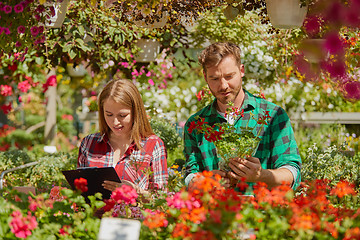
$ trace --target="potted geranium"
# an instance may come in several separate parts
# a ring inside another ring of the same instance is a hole
[[[237,119],[239,116],[244,117],[244,112],[235,107],[232,107],[226,110],[225,117],[228,121],[221,123],[216,123],[212,126],[208,125],[209,124],[199,117],[196,122],[192,122],[188,130],[190,133],[195,130],[204,134],[206,140],[214,143],[216,147],[217,153],[221,158],[219,164],[219,169],[225,171],[231,171],[229,164],[230,159],[238,157],[243,158],[254,155],[258,145],[261,139],[260,134],[264,125],[267,125],[267,119],[270,118],[268,111],[265,111],[264,115],[256,119],[261,128],[256,132],[257,126],[249,126],[247,125],[239,131],[230,123],[230,118]],[[250,111],[250,117],[254,118],[253,114]]]

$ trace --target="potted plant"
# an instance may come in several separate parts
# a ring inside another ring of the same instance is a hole
[[[266,7],[271,23],[275,28],[286,29],[298,28],[301,27],[306,16],[308,8],[307,6],[302,6],[299,0],[266,0]]]

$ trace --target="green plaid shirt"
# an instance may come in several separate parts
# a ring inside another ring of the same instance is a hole
[[[301,160],[295,139],[293,129],[289,117],[283,109],[275,104],[261,98],[255,96],[245,90],[245,98],[240,110],[244,109],[244,117],[239,116],[234,122],[234,126],[240,131],[240,127],[246,127],[247,123],[249,127],[254,127],[254,135],[260,130],[260,126],[250,115],[251,111],[256,119],[264,115],[265,111],[269,111],[271,118],[267,121],[269,125],[265,125],[259,135],[261,140],[254,156],[260,159],[261,164],[263,169],[276,169],[286,165],[294,167],[297,171],[297,178],[294,182],[293,189],[297,188],[301,180],[300,170],[301,168]],[[191,122],[196,121],[195,117],[198,116],[202,118],[211,125],[218,123],[226,122],[226,119],[217,112],[216,107],[216,98],[212,103],[190,117],[185,124],[184,133],[184,154],[186,159],[185,170],[185,177],[191,173],[201,172],[205,170],[209,171],[218,169],[219,158],[216,153],[216,149],[214,143],[207,141],[202,133],[193,132],[189,134],[188,129]]]

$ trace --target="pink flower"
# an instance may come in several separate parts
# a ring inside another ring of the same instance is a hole
[[[20,25],[17,29],[18,33],[21,34],[25,33],[26,28],[22,25]]]
[[[350,25],[352,27],[358,27],[360,24],[360,15],[359,11],[360,5],[360,1],[357,2],[353,1],[352,1],[350,5],[346,10],[344,15],[346,23]]]
[[[8,5],[6,5],[3,7],[3,11],[7,14],[10,14],[12,10],[12,7]]]
[[[338,61],[330,63],[326,63],[323,65],[323,69],[324,67],[326,71],[327,70],[332,78],[341,78],[345,76],[346,72],[346,66],[344,62],[338,60]]]
[[[21,3],[14,6],[14,11],[17,13],[23,12],[24,9],[22,4]]]
[[[43,84],[43,90],[44,88],[43,92],[46,92],[47,91],[49,86],[56,86],[57,84],[57,80],[55,75],[50,75],[45,84]]]
[[[12,87],[8,85],[0,85],[0,94],[3,96],[11,96],[12,94]]]
[[[304,22],[304,27],[307,33],[312,36],[313,35],[317,35],[315,34],[319,33],[321,24],[319,17],[315,16],[308,16]]]
[[[4,34],[8,35],[12,32],[8,29],[10,28],[4,27],[3,30]]]
[[[34,26],[33,27],[32,26],[30,30],[32,35],[33,37],[34,35],[34,37],[38,35],[39,34],[39,30],[38,27]]]
[[[44,26],[38,26],[39,33],[43,33],[44,31]]]
[[[62,117],[62,119],[66,120],[73,121],[73,116],[68,114],[63,114]]]
[[[149,79],[148,82],[150,85],[154,86],[154,81],[151,79]]]
[[[329,33],[326,37],[326,40],[324,45],[326,49],[331,53],[329,54],[335,54],[342,53],[344,49],[343,46],[344,45],[342,40],[340,38],[339,34],[336,32],[331,32],[333,33]]]
[[[23,81],[19,83],[18,84],[18,89],[22,92],[26,93],[31,87],[31,86],[27,80]]]
[[[348,99],[355,100],[360,100],[360,82],[358,81],[351,80],[351,81],[346,82],[343,87],[345,93],[345,97]]]
[[[41,4],[37,7],[36,12],[41,13],[42,13],[46,10],[45,9],[44,5]],[[50,8],[54,8],[52,5]]]
[[[15,47],[21,47],[22,45],[20,41],[18,41],[15,43]]]
[[[133,187],[126,185],[121,185],[121,187],[117,188],[116,189],[116,190],[112,192],[111,198],[115,200],[117,203],[121,203],[123,202],[126,204],[135,204],[137,199],[138,195],[136,191]]]
[[[14,233],[16,237],[21,238],[26,238],[31,235],[31,230],[35,229],[36,228],[38,224],[35,217],[30,215],[30,211],[26,217],[23,217],[21,212],[19,211],[15,211],[11,214],[12,218],[12,219],[10,223],[9,223],[11,231],[12,232]]]
[[[55,186],[51,189],[49,199],[56,201],[61,201],[65,199],[64,195],[63,197],[60,191],[61,189],[61,187],[57,186]]]

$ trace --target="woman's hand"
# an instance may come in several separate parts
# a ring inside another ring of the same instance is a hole
[[[133,187],[138,193],[138,189],[139,187],[135,184],[131,182],[126,180],[122,180],[122,182],[120,183],[112,181],[105,180],[103,184],[102,185],[104,188],[112,192],[117,188],[121,187],[123,185],[127,185]]]

